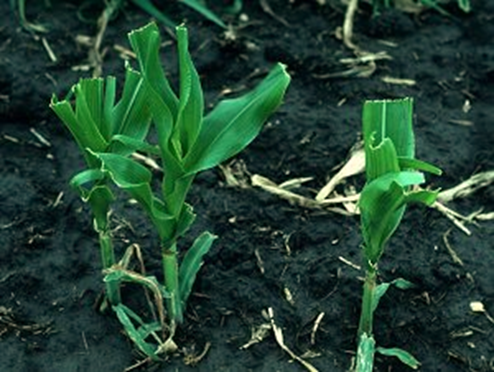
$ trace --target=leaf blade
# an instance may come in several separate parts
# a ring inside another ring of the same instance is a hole
[[[179,273],[179,291],[182,304],[185,304],[189,296],[197,274],[203,263],[202,258],[209,250],[213,242],[217,237],[207,232],[203,232],[194,242],[192,246],[188,249],[180,266]]]
[[[412,355],[406,351],[402,349],[398,348],[389,348],[377,347],[376,350],[379,353],[386,356],[392,356],[397,358],[403,363],[411,368],[417,370],[420,366],[420,362]]]
[[[247,94],[239,98],[222,101],[212,112],[205,117],[199,136],[190,152],[184,160],[184,168],[189,175],[215,166],[240,152],[258,135],[265,121],[281,103],[282,99],[290,81],[290,78],[283,65],[277,64],[270,73],[257,87]]]

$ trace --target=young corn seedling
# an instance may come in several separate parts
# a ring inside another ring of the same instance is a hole
[[[53,96],[50,106],[70,131],[83,155],[88,169],[81,172],[72,178],[70,183],[79,193],[84,202],[88,203],[92,211],[95,231],[98,232],[103,269],[109,269],[116,263],[109,223],[110,206],[115,198],[109,186],[110,177],[101,170],[101,161],[93,154],[102,152],[118,154],[123,157],[130,155],[134,150],[135,144],[141,142],[147,135],[151,122],[151,118],[146,105],[143,81],[139,73],[126,66],[126,76],[121,99],[115,104],[116,92],[116,79],[112,77],[105,79],[82,79],[72,88],[72,92],[75,96],[75,111],[68,100],[59,101]],[[111,280],[106,282],[106,294],[112,306],[120,304],[119,280]]]
[[[137,126],[118,131],[120,121],[114,120],[112,114],[114,91],[103,93],[102,79],[83,80],[75,87],[76,103],[75,113],[68,101],[59,102],[54,99],[51,105],[71,131],[84,154],[90,169],[75,177],[72,182],[101,218],[109,213],[110,192],[107,183],[109,179],[139,203],[149,217],[158,234],[163,267],[163,283],[159,284],[154,277],[146,277],[125,270],[131,253],[127,252],[118,266],[114,259],[105,263],[105,282],[119,284],[123,281],[135,282],[151,289],[156,299],[165,299],[168,323],[166,328],[160,311],[160,321],[147,324],[135,313],[119,301],[111,301],[112,307],[130,337],[147,356],[154,359],[170,344],[176,325],[182,321],[185,305],[204,257],[216,237],[208,232],[201,233],[179,261],[177,242],[190,227],[195,217],[191,206],[186,203],[187,194],[197,173],[212,168],[243,150],[259,133],[265,121],[281,103],[290,79],[283,65],[277,64],[263,81],[254,89],[241,97],[222,101],[208,114],[204,116],[203,94],[198,74],[189,55],[187,31],[185,27],[176,27],[180,82],[177,96],[171,87],[160,64],[159,49],[161,41],[158,27],[153,23],[129,34],[130,43],[137,57],[141,75],[128,69],[128,74],[137,79],[131,96],[135,101],[125,101],[127,105],[120,103],[115,106],[125,113],[135,113]],[[160,158],[164,174],[159,195],[155,195],[151,187],[152,173],[128,155],[136,150],[151,152]],[[150,116],[156,130],[158,145],[151,145],[146,142]],[[104,188],[107,198],[95,197],[94,189]],[[156,333],[160,329],[169,333],[164,343]],[[150,335],[155,339],[159,346],[146,341]],[[99,87],[89,90],[82,89],[87,85]],[[92,188],[82,189],[88,182]],[[128,95],[124,86],[124,99]],[[94,114],[83,115],[87,111]]]
[[[361,194],[359,205],[361,213],[361,228],[364,242],[363,247],[366,275],[363,291],[362,306],[357,338],[358,346],[356,372],[372,372],[375,351],[385,355],[397,357],[404,363],[414,369],[418,368],[419,363],[413,356],[401,349],[376,347],[373,335],[373,315],[378,305],[379,301],[391,284],[401,288],[407,288],[412,284],[400,278],[390,283],[377,284],[378,262],[384,251],[386,243],[399,225],[408,203],[422,203],[430,206],[435,200],[438,192],[428,191],[414,187],[425,182],[423,170],[438,175],[442,172],[432,165],[415,159],[415,147],[412,123],[412,109],[413,101],[409,99],[397,100],[369,101],[364,104],[363,115],[363,130],[365,149],[366,173],[366,184]]]

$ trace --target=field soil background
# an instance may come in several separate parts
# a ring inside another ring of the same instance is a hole
[[[362,104],[367,99],[414,97],[417,157],[437,165],[445,171],[442,177],[427,177],[431,188],[450,189],[478,172],[494,171],[494,1],[472,1],[472,12],[465,14],[453,3],[444,6],[451,18],[429,10],[414,15],[391,9],[374,18],[370,6],[362,2],[354,18],[353,43],[366,52],[383,53],[391,57],[375,61],[375,66],[361,62],[353,70],[341,60],[357,57],[338,37],[347,8],[338,1],[321,6],[315,1],[245,1],[241,16],[221,15],[232,28],[226,32],[180,3],[170,2],[163,11],[189,27],[191,53],[202,80],[208,111],[220,98],[233,97],[252,88],[276,61],[286,64],[293,79],[284,103],[247,150],[220,168],[199,174],[188,198],[199,217],[182,244],[185,248],[205,229],[219,236],[205,260],[188,303],[185,320],[175,337],[180,351],[161,364],[145,364],[135,371],[302,371],[307,370],[280,348],[264,315],[269,307],[288,347],[320,371],[347,371],[355,354],[363,275],[359,218],[308,205],[298,205],[251,184],[252,175],[262,175],[277,184],[300,177],[313,178],[292,191],[310,199],[334,175],[360,137]],[[76,41],[97,34],[96,19],[101,8],[81,8],[76,1],[52,1],[49,9],[40,1],[27,1],[27,19],[46,26],[49,32],[35,35],[21,28],[6,0],[0,6],[0,372],[122,371],[141,360],[113,313],[101,314],[95,306],[103,289],[99,248],[88,210],[67,182],[85,165],[76,144],[48,106],[52,92],[63,98],[78,78],[91,76],[87,46]],[[375,315],[375,337],[379,346],[405,348],[421,362],[421,371],[494,371],[494,324],[488,315],[494,316],[494,221],[470,218],[468,235],[437,209],[411,206],[380,262],[380,281],[404,278],[416,286],[408,290],[390,289],[383,298]],[[118,256],[131,242],[141,245],[148,272],[161,279],[158,241],[141,209],[127,202],[117,205],[112,216]],[[109,23],[101,43],[103,75],[124,76],[122,50],[129,49],[127,33],[150,22],[150,17],[130,3]],[[494,211],[494,185],[488,183],[471,195],[451,201],[446,205],[464,216]],[[177,85],[176,47],[163,26],[163,60],[172,84]],[[375,371],[385,372],[409,370],[393,358],[377,356]],[[359,175],[338,186],[336,191],[361,190],[365,179]],[[129,285],[123,289],[125,301],[139,305],[140,289]],[[261,341],[243,348],[263,324],[266,329]],[[487,313],[471,311],[470,302],[482,302]],[[221,1],[211,6],[221,14]],[[90,22],[79,19],[79,10]],[[367,77],[356,76],[376,69]],[[47,46],[57,59],[50,59]]]

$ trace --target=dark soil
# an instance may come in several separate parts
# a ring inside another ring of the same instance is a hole
[[[224,88],[241,91],[253,86],[261,75],[277,60],[287,64],[293,79],[284,104],[252,145],[238,157],[252,174],[260,174],[278,183],[297,177],[315,177],[307,186],[308,195],[321,188],[358,139],[363,100],[414,96],[418,157],[442,167],[444,176],[428,178],[432,187],[450,188],[475,173],[494,169],[494,0],[472,1],[473,13],[465,15],[450,5],[451,19],[430,10],[415,16],[389,11],[374,19],[364,3],[355,20],[355,42],[371,51],[386,51],[394,59],[378,61],[376,72],[369,78],[321,79],[324,75],[346,69],[338,60],[353,56],[333,34],[343,21],[344,9],[339,5],[321,7],[314,1],[269,0],[272,9],[287,25],[265,13],[258,1],[245,1],[244,12],[251,22],[236,31],[235,40],[226,41],[223,31],[184,6],[173,5],[167,10],[176,20],[185,19],[189,28],[192,54],[204,85],[208,104],[214,105]],[[140,358],[112,313],[102,314],[94,308],[102,289],[99,249],[87,209],[68,185],[69,178],[84,166],[77,147],[48,106],[52,92],[63,97],[80,76],[90,75],[72,68],[86,63],[87,50],[74,42],[77,35],[95,35],[96,25],[78,20],[76,2],[52,1],[52,8],[45,8],[42,2],[27,2],[28,19],[49,26],[49,34],[35,36],[21,29],[5,0],[0,6],[0,346],[1,372],[122,371]],[[199,217],[183,246],[187,246],[201,231],[208,230],[220,236],[207,256],[176,339],[182,351],[162,364],[145,366],[145,370],[202,371],[301,371],[306,370],[280,349],[271,333],[261,342],[243,351],[239,348],[250,340],[251,330],[266,322],[261,313],[271,306],[277,324],[282,328],[287,346],[300,356],[309,351],[318,356],[307,359],[320,371],[347,371],[355,351],[363,272],[344,263],[340,258],[361,264],[359,218],[297,207],[260,189],[228,187],[222,173],[217,169],[200,174],[189,198]],[[417,285],[407,292],[391,288],[376,311],[375,334],[379,346],[405,348],[420,360],[423,371],[494,371],[494,326],[483,314],[471,312],[469,303],[478,300],[494,316],[494,224],[488,221],[469,226],[473,235],[466,236],[438,211],[411,206],[387,250],[380,265],[382,282],[402,277]],[[149,271],[160,278],[156,239],[140,210],[121,204],[113,215],[115,226],[125,226],[116,232],[119,255],[130,241],[142,246]],[[123,61],[112,47],[117,44],[127,47],[126,33],[147,23],[150,18],[130,4],[109,26],[102,45],[108,47],[103,66],[104,74],[123,75]],[[464,214],[494,210],[494,189],[492,185],[448,206]],[[391,358],[377,357],[377,371],[404,371],[408,369]],[[173,82],[177,81],[174,51],[170,45],[163,47],[163,57]],[[208,342],[212,347],[196,366],[186,365],[184,357],[201,353]],[[449,242],[465,266],[454,263],[442,238],[450,228]],[[416,80],[413,86],[383,83],[384,76]],[[44,36],[59,60],[51,63],[40,38]],[[325,314],[311,345],[311,331],[320,312]],[[142,294],[127,286],[124,294],[129,301]],[[49,147],[33,135],[32,128],[50,142]],[[468,114],[461,110],[467,98],[472,106]],[[359,190],[364,178],[358,177],[351,182]],[[457,125],[455,120],[472,121],[472,126]],[[293,295],[293,302],[286,301],[286,289]]]

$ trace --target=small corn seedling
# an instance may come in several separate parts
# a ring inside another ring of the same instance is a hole
[[[129,34],[130,43],[137,57],[141,72],[136,72],[127,66],[127,74],[121,100],[115,105],[115,79],[82,79],[73,89],[75,96],[75,111],[67,100],[59,101],[54,97],[50,105],[70,131],[84,155],[88,169],[75,176],[71,183],[93,210],[95,231],[99,232],[107,295],[110,303],[129,336],[141,351],[153,359],[174,345],[172,339],[176,325],[182,321],[186,302],[205,255],[216,237],[208,232],[201,233],[179,262],[177,243],[196,218],[191,207],[186,202],[186,197],[197,172],[212,168],[243,150],[259,133],[265,121],[281,103],[290,80],[283,65],[277,64],[263,81],[250,92],[241,97],[222,101],[207,115],[203,117],[204,105],[200,80],[189,53],[186,27],[177,27],[177,37],[180,83],[177,97],[166,78],[159,59],[160,36],[158,27],[153,23]],[[149,217],[159,236],[164,282],[159,284],[155,277],[132,272],[127,269],[133,250],[127,250],[122,260],[116,263],[112,247],[108,216],[113,198],[111,183],[123,190],[139,203]],[[118,287],[125,281],[139,284],[152,292],[159,315],[159,321],[146,323],[122,302]],[[164,174],[159,195],[155,195],[151,187],[152,173],[129,156],[135,151],[143,151],[160,157]],[[146,141],[151,123],[155,127],[159,143],[152,145]],[[166,325],[162,302],[166,305],[168,325]],[[151,336],[156,343],[145,341]],[[161,329],[163,336],[157,334]]]
[[[54,95],[50,106],[70,131],[78,146],[81,150],[88,168],[73,177],[69,184],[79,192],[83,201],[89,204],[92,211],[94,222],[94,228],[99,237],[101,256],[104,269],[110,269],[116,262],[113,247],[110,228],[110,207],[115,198],[110,186],[110,178],[101,169],[101,163],[93,154],[103,152],[118,154],[122,156],[129,156],[133,151],[132,145],[140,144],[147,135],[151,122],[151,117],[146,106],[146,96],[142,79],[139,73],[127,66],[122,98],[115,105],[116,89],[116,79],[112,77],[105,79],[83,79],[73,87],[72,92],[75,96],[75,112],[68,100],[58,101]],[[120,301],[119,281],[106,281],[106,295],[112,305],[118,305]]]
[[[420,364],[413,356],[401,349],[376,347],[373,335],[373,316],[380,299],[391,284],[401,289],[410,287],[411,283],[400,278],[390,283],[377,284],[378,263],[387,242],[399,225],[408,203],[422,203],[430,206],[436,199],[437,192],[413,188],[425,182],[424,174],[419,171],[426,171],[438,175],[442,172],[432,165],[415,159],[415,148],[412,124],[412,99],[385,101],[369,101],[364,104],[363,117],[363,130],[365,149],[366,173],[366,184],[361,194],[359,205],[361,213],[361,226],[364,244],[363,249],[366,272],[366,276],[363,291],[362,306],[357,338],[358,348],[355,370],[359,372],[372,372],[375,351],[385,355],[397,357],[407,365],[415,369]]]

